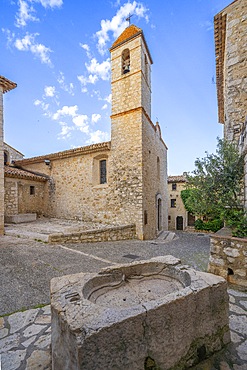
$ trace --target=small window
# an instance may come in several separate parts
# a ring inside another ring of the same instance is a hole
[[[7,165],[9,161],[9,159],[8,152],[4,151],[4,165]]]
[[[145,209],[144,214],[144,225],[147,225],[148,221],[147,211]]]
[[[172,216],[168,215],[168,221],[171,221],[171,217]]]
[[[177,190],[177,184],[176,183],[172,183],[172,189],[173,191]]]
[[[122,53],[122,74],[126,74],[126,73],[130,72],[130,53],[129,49],[125,49]]]
[[[157,157],[157,177],[159,181],[160,179],[160,159],[161,158]]]
[[[30,195],[35,195],[35,186],[30,186]]]
[[[171,208],[176,208],[176,199],[171,199]]]
[[[104,159],[105,160],[100,160],[99,164],[100,166],[100,184],[104,184],[107,183],[107,175],[106,160]]]

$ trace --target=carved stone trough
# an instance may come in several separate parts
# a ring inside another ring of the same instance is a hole
[[[148,370],[185,369],[197,363],[225,346],[230,340],[228,321],[228,299],[226,282],[223,278],[181,266],[180,261],[172,256],[164,256],[145,261],[138,261],[130,264],[116,265],[102,270],[98,273],[81,273],[52,279],[51,284],[52,332],[52,362],[53,370],[76,370],[81,369],[90,370],[113,369]]]

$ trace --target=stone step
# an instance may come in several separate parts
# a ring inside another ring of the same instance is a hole
[[[162,241],[169,242],[177,238],[176,234],[174,232],[168,231],[164,231],[158,236],[157,240]]]

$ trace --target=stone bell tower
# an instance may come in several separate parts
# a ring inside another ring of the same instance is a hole
[[[165,214],[166,190],[166,147],[161,137],[159,125],[154,126],[151,120],[151,71],[152,59],[145,39],[142,30],[134,25],[129,25],[113,44],[110,50],[111,54],[112,78],[111,82],[112,92],[111,139],[111,165],[110,178],[113,189],[113,197],[112,201],[119,205],[117,218],[122,222],[132,222],[136,224],[138,238],[142,239],[153,238],[161,231],[167,228],[167,218]]]
[[[4,235],[4,148],[3,144],[4,138],[3,132],[4,134],[3,125],[4,120],[3,117],[3,94],[15,88],[17,85],[9,80],[2,76],[0,76],[0,235]]]

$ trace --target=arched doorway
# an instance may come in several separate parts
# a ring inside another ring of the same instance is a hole
[[[157,224],[158,228],[158,231],[162,230],[162,202],[160,198],[158,199],[157,208],[157,216],[158,226]]]
[[[177,216],[176,221],[176,230],[183,230],[183,217],[181,216]]]

